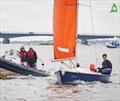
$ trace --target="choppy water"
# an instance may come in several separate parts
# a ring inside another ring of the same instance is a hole
[[[120,52],[120,48],[116,49],[109,49],[105,47],[106,46],[100,44],[87,46],[81,45],[78,44],[77,57],[78,61],[80,62],[81,66],[88,68],[89,64],[92,63],[97,63],[98,67],[102,61],[102,59],[101,54],[106,53],[108,54],[108,58],[112,61],[113,65],[113,70],[111,78],[111,83],[107,83],[95,82],[89,83],[81,82],[81,84],[75,86],[71,85],[56,85],[55,83],[54,72],[59,69],[60,65],[59,63],[52,63],[51,61],[53,58],[53,53],[52,46],[45,46],[29,45],[25,45],[26,49],[27,49],[31,46],[36,50],[39,57],[40,59],[41,57],[45,64],[45,67],[40,67],[51,72],[51,76],[49,77],[43,77],[23,76],[17,76],[11,77],[8,79],[1,79],[0,82],[0,101],[119,101],[120,99]],[[15,44],[5,45],[1,44],[0,47],[0,56],[4,54],[5,50],[14,49],[19,49],[21,45],[19,44]],[[39,66],[40,62],[38,62]],[[95,61],[98,60],[100,61]]]

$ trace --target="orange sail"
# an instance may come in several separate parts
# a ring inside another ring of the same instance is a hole
[[[54,43],[54,59],[60,59],[71,58],[75,57],[76,47],[76,31],[77,9],[77,0],[54,0],[54,12],[53,23],[53,27]]]

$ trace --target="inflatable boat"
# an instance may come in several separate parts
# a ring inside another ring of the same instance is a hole
[[[0,68],[1,68],[14,72],[22,75],[26,75],[39,76],[45,76],[43,77],[49,76],[50,73],[43,70],[37,68],[33,68],[26,66],[20,64],[20,60],[18,54],[18,52],[14,50],[9,50],[11,51],[6,51],[5,55],[1,57],[0,58]]]

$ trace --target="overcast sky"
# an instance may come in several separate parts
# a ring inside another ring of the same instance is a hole
[[[52,33],[53,27],[52,29],[53,15],[53,0],[0,0],[0,30],[1,32],[5,31],[10,32],[48,32]],[[91,0],[92,11],[93,15],[93,24],[94,22],[93,29],[92,29],[90,7],[89,8],[90,2],[90,0],[79,0],[80,6],[79,4],[78,19],[78,33],[82,33],[81,34],[85,33],[92,34],[90,33],[97,34],[97,33],[104,34],[120,34],[120,28],[119,30],[120,24],[120,0]],[[113,3],[117,3],[116,4],[118,8],[118,12],[116,13],[110,13],[111,8]],[[84,5],[89,5],[87,6],[82,6]]]

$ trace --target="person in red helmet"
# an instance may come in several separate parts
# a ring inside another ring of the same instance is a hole
[[[27,60],[27,53],[24,47],[22,46],[20,49],[19,55],[21,60],[21,65],[25,65],[26,67],[27,62],[26,64]]]
[[[32,49],[34,48],[29,48],[29,51],[27,53],[28,58],[27,56],[27,62],[29,67],[36,68],[37,56],[36,52]]]

